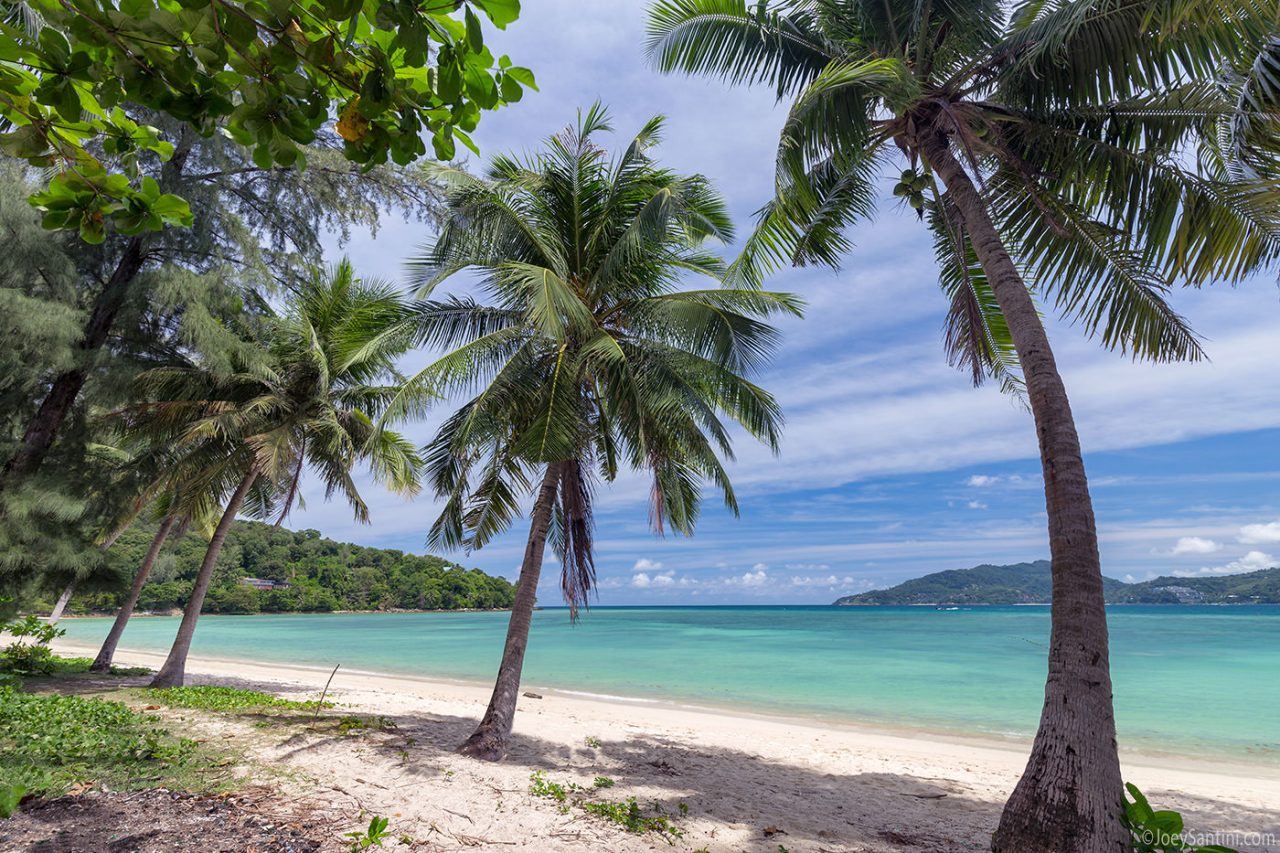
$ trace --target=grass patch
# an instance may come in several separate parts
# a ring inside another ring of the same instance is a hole
[[[580,807],[584,812],[616,824],[628,832],[639,834],[654,832],[661,836],[669,843],[683,836],[683,832],[655,803],[651,813],[646,813],[632,796],[623,801],[589,800],[585,798],[592,790],[571,782],[563,784],[548,779],[544,771],[535,771],[531,776],[530,792],[536,796],[553,800],[559,804],[558,810],[563,814],[567,814],[573,806]],[[601,776],[596,778],[593,786],[596,790],[612,787],[614,782],[611,778]],[[681,815],[687,815],[688,808],[686,804],[680,803]]]
[[[656,832],[669,841],[683,836],[683,832],[676,827],[669,818],[661,814],[646,815],[633,796],[624,801],[590,801],[581,803],[581,807],[589,814],[595,815],[619,825],[628,832],[639,834]]]
[[[56,694],[30,694],[0,687],[0,776],[7,785],[21,787],[26,794],[49,797],[64,794],[74,783],[93,781],[121,790],[161,786],[208,792],[218,787],[209,780],[209,771],[219,764],[216,758],[189,739],[175,737],[150,719],[119,702]]]
[[[5,665],[6,661],[0,661],[0,684],[9,683],[16,687],[21,685],[25,680],[55,678],[88,674],[93,662],[92,658],[82,657],[71,658],[50,654],[41,659],[39,671],[16,671]],[[112,676],[135,676],[151,674],[152,670],[145,667],[126,667],[112,666],[108,674]]]
[[[397,727],[394,721],[382,715],[361,716],[357,715],[345,715],[338,720],[338,730],[342,735],[365,730],[382,731],[394,731]]]
[[[282,699],[264,692],[221,686],[188,686],[171,688],[142,688],[137,691],[141,697],[153,702],[176,708],[216,711],[230,713],[249,713],[271,711],[289,711],[316,712],[317,701],[299,701]],[[333,708],[335,703],[325,701],[320,707]]]
[[[53,654],[52,659],[53,667],[52,676],[71,675],[88,673],[93,662],[91,658],[84,657],[68,658]],[[115,676],[137,676],[153,674],[153,670],[146,667],[127,667],[114,665],[110,667],[109,674]]]

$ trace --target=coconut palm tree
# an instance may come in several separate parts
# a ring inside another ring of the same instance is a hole
[[[1161,360],[1201,358],[1201,343],[1163,297],[1173,284],[1239,278],[1280,251],[1275,184],[1209,179],[1193,155],[1198,135],[1233,107],[1214,77],[1222,66],[1236,67],[1275,25],[1273,0],[1039,0],[1011,8],[998,0],[943,0],[887,3],[882,0],[657,0],[651,8],[649,54],[659,69],[715,76],[734,84],[766,84],[791,103],[778,148],[776,191],[730,275],[750,282],[784,263],[835,265],[848,250],[847,227],[874,210],[878,179],[905,167],[893,191],[917,211],[933,233],[944,288],[952,301],[946,325],[948,356],[980,381],[991,376],[1024,393],[1039,435],[1053,569],[1052,627],[1045,703],[1029,763],[1001,818],[993,848],[1003,851],[1093,851],[1126,849],[1097,533],[1078,436],[1066,391],[1038,310],[1037,297],[1109,346],[1139,357]]]
[[[148,401],[125,415],[131,434],[174,447],[175,461],[168,474],[152,484],[153,491],[175,495],[174,508],[192,516],[211,495],[223,501],[221,515],[213,532],[171,651],[151,686],[177,686],[183,684],[187,654],[220,551],[237,514],[244,510],[258,517],[273,515],[281,522],[299,499],[300,480],[308,468],[325,482],[327,498],[339,492],[354,509],[357,520],[368,521],[369,511],[352,478],[352,468],[361,461],[370,464],[376,476],[398,492],[416,492],[420,462],[414,447],[401,436],[379,426],[373,419],[398,387],[394,361],[410,343],[407,337],[394,331],[403,325],[405,302],[386,286],[358,279],[345,261],[325,274],[319,274],[290,297],[284,314],[267,322],[263,336],[263,363],[242,365],[228,376],[200,367],[156,369],[143,375],[140,383]]]
[[[721,458],[732,455],[727,419],[776,450],[781,416],[773,397],[744,377],[762,364],[775,345],[776,331],[761,319],[774,314],[798,314],[800,304],[790,295],[720,287],[721,259],[699,248],[707,238],[732,238],[723,201],[702,176],[681,176],[655,165],[648,151],[658,141],[663,119],[652,118],[622,153],[612,160],[594,139],[611,128],[605,110],[597,104],[526,159],[496,157],[483,178],[443,166],[435,174],[447,186],[444,225],[418,265],[423,297],[461,270],[475,271],[484,303],[459,294],[423,303],[416,312],[419,343],[447,351],[411,379],[389,410],[394,415],[409,414],[425,391],[468,394],[468,401],[447,418],[425,451],[429,483],[446,504],[429,535],[433,544],[479,548],[512,523],[526,494],[535,490],[531,523],[497,681],[484,719],[460,751],[487,760],[501,759],[511,732],[545,545],[549,539],[560,556],[562,593],[574,617],[594,589],[593,519],[595,481],[612,481],[624,468],[644,472],[651,481],[651,523],[691,534],[698,514],[702,480],[714,482],[732,511],[738,507]],[[702,291],[679,288],[685,273],[707,276],[717,286]]]
[[[206,499],[203,506],[196,508],[172,495],[163,495],[152,510],[159,523],[156,533],[141,562],[128,592],[118,611],[111,628],[89,670],[97,672],[110,672],[118,644],[135,609],[143,588],[164,546],[171,538],[180,539],[192,524],[206,529],[206,538],[212,538],[214,519],[218,516],[217,508],[208,501],[209,495],[203,495]]]

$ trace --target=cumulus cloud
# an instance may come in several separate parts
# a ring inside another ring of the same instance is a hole
[[[640,572],[633,574],[631,582],[632,587],[640,589],[670,587],[676,583],[673,570],[668,570],[664,572],[656,573]]]
[[[856,579],[851,576],[840,577],[831,574],[824,576],[791,576],[790,581],[791,585],[797,587],[826,587],[847,586],[856,582]]]
[[[1245,525],[1241,528],[1238,538],[1241,543],[1248,544],[1263,544],[1280,543],[1280,521],[1270,523]]]
[[[769,580],[768,569],[767,565],[763,563],[756,563],[751,570],[741,575],[729,579],[727,582],[733,585],[740,585],[746,587],[761,587],[767,584]]]
[[[1222,545],[1210,539],[1193,536],[1179,538],[1170,553],[1173,556],[1193,554],[1207,554],[1214,553],[1222,549]]]
[[[985,510],[989,508],[987,503],[975,500],[972,500],[967,502],[967,507],[972,510]]]
[[[1243,556],[1224,565],[1212,567],[1204,567],[1195,571],[1175,571],[1174,575],[1178,577],[1213,576],[1245,573],[1273,567],[1280,563],[1276,558],[1269,554],[1254,549]]]
[[[972,475],[966,481],[966,485],[972,487],[981,488],[993,486],[1002,483],[1016,484],[1021,483],[1023,479],[1021,475],[998,476],[994,475]]]
[[[660,561],[656,561],[645,558],[639,558],[633,566],[633,571],[640,572],[654,572],[663,569],[664,564]]]

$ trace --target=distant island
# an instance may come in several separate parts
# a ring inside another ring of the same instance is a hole
[[[910,580],[890,588],[841,597],[833,604],[843,606],[888,605],[980,605],[1049,604],[1051,589],[1051,567],[1048,560],[1007,565],[982,565],[967,569],[941,571]],[[1109,604],[1280,604],[1280,568],[1269,568],[1244,574],[1188,578],[1165,576],[1138,583],[1129,583],[1104,577],[1104,591]]]
[[[514,585],[508,580],[463,567],[443,557],[355,545],[328,539],[315,530],[293,531],[243,519],[234,524],[224,548],[202,612],[225,614],[352,611],[508,609],[514,597]],[[185,606],[205,548],[206,541],[193,533],[166,547],[138,601],[138,611],[169,612]],[[123,579],[101,592],[86,590],[72,601],[72,612],[112,612],[144,554],[155,533],[154,525],[138,525],[123,534],[108,553],[108,566]]]

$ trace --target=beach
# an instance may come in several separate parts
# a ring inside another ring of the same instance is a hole
[[[349,815],[352,828],[373,814],[388,817],[391,833],[424,841],[430,849],[633,851],[660,849],[727,851],[799,851],[986,850],[1001,807],[1022,769],[1028,745],[1023,739],[980,739],[687,707],[660,702],[616,700],[540,690],[540,698],[521,698],[510,755],[502,764],[482,763],[453,754],[485,709],[488,686],[338,669],[329,697],[354,713],[386,716],[395,727],[350,738],[272,731],[232,717],[180,713],[186,736],[231,743],[250,765],[266,768],[288,802],[328,816]],[[1280,768],[1272,764],[1184,759],[1140,753],[1122,753],[1125,778],[1140,787],[1157,807],[1178,809],[1200,842],[1225,844],[1244,850],[1280,850]],[[647,810],[656,804],[684,834],[669,844],[657,834],[633,835],[597,817],[530,793],[530,776],[537,771],[554,783],[591,787],[598,776],[612,779],[608,800],[634,798]],[[188,662],[189,683],[247,686],[295,699],[316,699],[331,673],[318,668],[196,657]],[[117,664],[158,667],[162,655],[121,649]],[[89,645],[60,641],[54,645],[61,655],[92,655]]]

